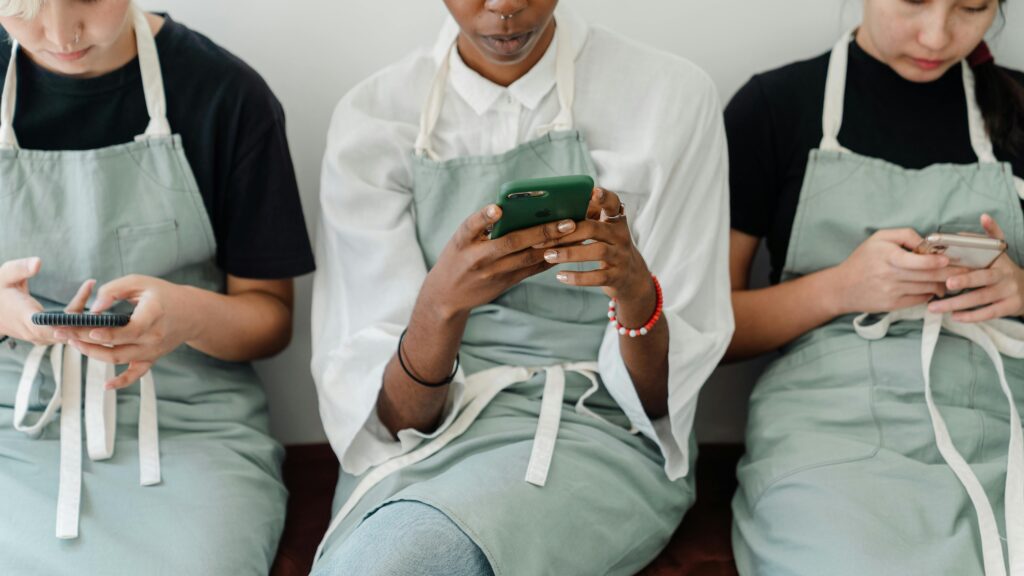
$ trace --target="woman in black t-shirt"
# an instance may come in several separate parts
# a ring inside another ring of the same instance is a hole
[[[144,13],[125,0],[0,0],[2,98],[0,123],[0,338],[9,344],[0,347],[0,490],[4,520],[0,525],[0,574],[266,574],[283,525],[286,494],[280,480],[280,447],[269,435],[265,395],[249,361],[281,352],[291,336],[293,277],[312,271],[313,264],[287,144],[281,107],[261,78],[245,64],[205,38],[166,17]],[[93,313],[111,310],[131,315],[127,327],[36,326],[32,314],[50,307],[80,313],[88,305]]]
[[[1003,536],[1013,563],[1024,555],[1024,470],[1024,448],[1018,411],[1024,408],[1024,330],[1018,319],[1024,312],[1024,218],[1020,205],[1024,182],[1024,75],[996,66],[982,40],[1006,2],[991,0],[865,0],[862,25],[826,55],[754,77],[735,97],[726,112],[731,162],[732,203],[731,264],[736,332],[727,356],[735,360],[778,349],[784,352],[759,381],[751,399],[746,454],[738,470],[740,488],[733,502],[735,556],[742,574],[1004,574]],[[914,254],[925,234],[975,232],[1005,240],[1010,248],[986,269],[974,270],[944,254]],[[760,240],[765,237],[772,261],[772,287],[749,290],[749,269]]]

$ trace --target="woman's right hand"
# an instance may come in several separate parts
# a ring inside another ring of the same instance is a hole
[[[965,272],[962,268],[949,267],[949,258],[942,255],[920,255],[912,252],[923,240],[912,228],[879,230],[861,244],[844,262],[830,271],[833,280],[830,290],[836,316],[852,313],[882,313],[923,304],[935,297],[942,297],[946,295],[945,283],[947,279]]]
[[[494,240],[488,238],[489,231],[502,215],[501,208],[492,204],[476,212],[465,220],[443,250],[436,264],[428,275],[421,291],[421,297],[448,318],[467,313],[475,307],[488,303],[526,278],[545,271],[552,267],[543,257],[545,250],[539,246],[571,234],[577,227],[572,220],[558,221],[513,232]]]
[[[42,264],[40,258],[25,258],[4,262],[0,267],[0,337],[5,336],[39,345],[50,345],[60,342],[54,336],[52,328],[34,325],[30,319],[34,313],[43,311],[42,305],[29,294],[28,281],[39,273]],[[87,280],[80,288],[72,301],[64,311],[70,313],[82,312],[95,284],[95,280]]]

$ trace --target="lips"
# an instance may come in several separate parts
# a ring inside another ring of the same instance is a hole
[[[529,42],[535,32],[533,29],[522,33],[502,35],[485,35],[480,37],[492,52],[506,56],[511,56],[520,52]]]
[[[914,58],[910,59],[915,63],[916,66],[923,70],[934,70],[942,66],[944,61],[940,60],[933,60],[925,59]]]
[[[55,58],[63,62],[73,62],[81,59],[89,52],[90,48],[86,48],[86,49],[74,52],[50,52],[53,56]]]

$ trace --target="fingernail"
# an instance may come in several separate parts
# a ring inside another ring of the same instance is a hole
[[[55,330],[54,333],[54,337],[59,340],[66,341],[67,339],[67,333],[61,330]]]
[[[549,262],[552,262],[557,259],[559,253],[555,250],[549,250],[544,253],[544,259]]]
[[[489,218],[495,218],[497,215],[497,208],[492,205],[487,208],[486,213]]]
[[[565,282],[569,279],[568,278],[567,274],[563,273],[560,273],[556,274],[556,279],[561,282]]]
[[[107,336],[103,333],[98,331],[92,331],[89,335],[91,339],[96,340],[94,341],[104,342],[108,340]]]
[[[562,234],[572,232],[575,228],[575,222],[571,220],[564,220],[558,224],[558,229]]]
[[[599,187],[598,189],[597,187],[597,197],[599,201],[603,201],[605,197],[605,191],[604,189]]]

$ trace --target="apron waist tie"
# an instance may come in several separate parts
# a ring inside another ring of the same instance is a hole
[[[58,408],[62,408],[60,414],[60,462],[56,534],[59,539],[73,539],[78,537],[81,494],[82,460],[81,448],[82,438],[81,414],[82,394],[82,354],[72,347],[57,343],[49,353],[56,388],[41,416],[34,423],[26,424],[31,394],[44,357],[49,347],[42,345],[34,347],[28,357],[17,388],[14,411],[14,428],[34,438],[38,438],[55,417]],[[85,398],[85,422],[87,434],[87,448],[90,459],[99,461],[112,458],[116,434],[116,390],[105,390],[105,383],[114,376],[114,365],[90,359],[87,364]],[[146,486],[160,483],[161,478],[155,386],[151,371],[141,378],[139,425],[140,484]]]
[[[584,406],[584,401],[599,389],[597,362],[583,362],[535,368],[502,366],[474,374],[467,379],[464,408],[448,428],[427,444],[384,462],[366,473],[333,519],[317,549],[314,560],[319,559],[328,540],[341,523],[369,491],[390,474],[428,458],[463,434],[498,393],[514,384],[528,380],[541,370],[547,371],[537,428],[525,478],[526,482],[541,487],[545,485],[549,472],[559,425],[565,388],[565,371],[576,372],[590,380],[592,386],[576,403],[576,412],[607,421]]]
[[[981,538],[985,576],[1024,576],[1024,435],[1013,395],[1006,378],[1001,354],[1016,358],[1024,358],[1024,325],[1015,321],[999,319],[976,324],[956,322],[950,314],[941,315],[927,311],[927,304],[917,307],[891,312],[876,323],[869,325],[863,324],[869,315],[865,313],[854,320],[855,331],[862,337],[869,340],[883,339],[892,324],[903,320],[924,320],[921,358],[925,389],[925,397],[939,451],[945,461],[958,478],[970,497],[977,516]],[[1010,430],[1005,487],[1005,517],[1009,563],[1009,573],[1005,566],[1001,539],[994,512],[983,487],[967,462],[955,447],[945,422],[933,399],[930,378],[930,367],[942,328],[980,345],[996,368],[1003,392],[1009,404]]]

